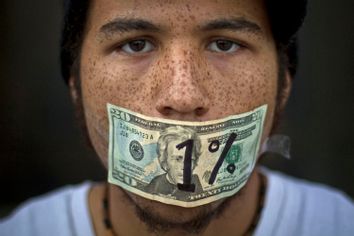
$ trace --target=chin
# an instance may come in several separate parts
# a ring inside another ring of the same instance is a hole
[[[205,205],[193,208],[185,208],[166,204],[151,200],[146,199],[126,191],[125,193],[127,197],[135,209],[135,212],[141,221],[145,223],[151,232],[165,232],[173,230],[185,231],[186,232],[198,234],[202,232],[209,224],[212,220],[220,215],[226,207],[230,199],[224,199]]]
[[[133,194],[129,193],[128,194],[136,206],[149,213],[160,218],[164,218],[170,221],[177,223],[181,223],[189,221],[201,215],[204,215],[216,209],[222,203],[220,202],[212,203],[205,205],[192,208],[186,208],[173,205],[165,204],[157,201],[149,200]]]

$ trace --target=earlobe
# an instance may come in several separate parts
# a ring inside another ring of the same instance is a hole
[[[284,109],[286,105],[291,92],[292,84],[292,79],[293,79],[288,70],[286,70],[284,78],[284,80],[281,85],[281,87],[279,91],[279,106],[280,110],[282,110]]]
[[[75,76],[71,76],[68,81],[68,83],[69,87],[72,100],[74,104],[77,104],[78,102],[79,97],[77,85],[76,87],[76,78],[73,77]]]

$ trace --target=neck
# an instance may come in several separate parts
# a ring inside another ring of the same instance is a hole
[[[107,235],[128,236],[172,235],[189,235],[183,229],[177,228],[173,228],[167,231],[162,232],[152,232],[146,224],[141,220],[136,213],[136,202],[140,203],[139,197],[131,194],[126,194],[121,188],[110,185],[108,187],[108,216],[112,226],[111,230],[107,229],[104,223],[105,214],[102,205],[103,200],[106,194],[104,185],[93,187],[90,196],[90,208],[96,233],[99,236]],[[260,175],[256,169],[241,192],[228,200],[224,209],[219,216],[215,215],[200,235],[206,236],[217,235],[238,235],[242,236],[252,232],[252,225],[257,214],[258,205],[260,201],[259,197],[260,185]],[[188,214],[194,211],[189,209],[183,209],[173,206],[167,206],[163,204],[153,202],[153,206],[159,208],[164,208],[168,211],[167,215],[174,216],[171,212],[178,211],[175,217]],[[221,201],[211,205],[216,209],[222,205]]]

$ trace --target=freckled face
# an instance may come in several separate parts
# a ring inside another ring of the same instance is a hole
[[[87,125],[92,142],[102,161],[106,164],[108,144],[108,122],[106,110],[106,103],[115,104],[146,115],[180,120],[199,121],[211,120],[248,111],[263,104],[269,104],[268,115],[266,121],[264,136],[268,135],[271,125],[274,111],[277,81],[276,51],[262,0],[233,0],[153,1],[94,0],[90,11],[86,36],[83,43],[81,61],[81,77],[83,100]],[[121,21],[114,24],[114,20]],[[142,22],[133,22],[138,19]]]
[[[115,104],[146,115],[171,119],[194,121],[203,121],[221,118],[229,115],[242,113],[268,103],[268,108],[263,139],[269,134],[272,123],[277,89],[277,70],[276,50],[262,0],[195,0],[191,1],[139,0],[132,1],[118,0],[94,0],[90,11],[86,35],[83,43],[81,61],[81,78],[83,100],[87,125],[93,145],[102,161],[106,164],[108,144],[108,122],[106,108],[107,103]]]

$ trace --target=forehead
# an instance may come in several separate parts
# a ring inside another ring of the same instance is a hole
[[[146,20],[161,28],[186,30],[202,25],[206,22],[223,18],[241,18],[259,25],[266,34],[269,34],[269,29],[268,20],[263,0],[169,0],[171,1],[163,0],[93,0],[90,7],[87,29],[90,31],[99,31],[101,27],[117,18],[123,18],[131,19],[136,18]]]
[[[170,153],[174,152],[173,153],[183,152],[184,154],[184,149],[177,149],[176,146],[184,141],[182,139],[178,139],[178,138],[174,140],[168,142],[167,149],[168,152]]]

